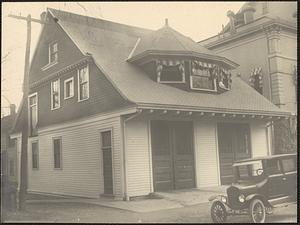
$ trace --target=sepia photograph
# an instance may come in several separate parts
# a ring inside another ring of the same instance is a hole
[[[297,1],[156,1],[26,2],[5,2],[1,4],[1,223],[179,223],[297,223],[298,162],[297,139]]]

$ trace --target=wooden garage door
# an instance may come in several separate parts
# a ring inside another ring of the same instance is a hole
[[[250,134],[250,129],[248,124],[239,124],[223,123],[219,123],[218,126],[218,140],[219,154],[220,170],[221,184],[224,185],[231,184],[233,181],[233,174],[232,165],[234,161],[251,157]]]
[[[179,121],[174,122],[160,121],[152,121],[151,125],[151,129],[153,168],[154,190],[157,191],[163,191],[176,189],[191,188],[195,187],[194,159],[193,146],[193,130],[192,123]]]

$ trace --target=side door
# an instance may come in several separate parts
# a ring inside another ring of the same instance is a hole
[[[297,170],[296,157],[286,157],[288,158],[283,158],[281,159],[281,163],[284,175],[283,183],[284,187],[284,191],[287,196],[291,196],[297,193]]]
[[[267,160],[266,164],[267,168],[268,176],[268,191],[269,199],[272,199],[281,197],[285,196],[284,189],[284,182],[286,178],[285,177],[281,169],[280,160],[277,158],[273,159]]]

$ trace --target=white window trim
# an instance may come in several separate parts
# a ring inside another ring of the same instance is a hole
[[[60,78],[59,78],[55,80],[53,80],[51,81],[51,85],[50,89],[51,88],[50,92],[51,102],[51,110],[55,110],[60,108],[61,104],[60,103]],[[53,94],[52,90],[53,90],[52,86],[54,81],[58,81],[58,107],[54,108],[53,107],[53,97],[52,99]]]
[[[50,61],[51,59],[51,45],[55,44],[56,43],[58,47],[58,41],[52,41],[54,42],[50,42],[48,45],[48,64],[47,64],[41,68],[42,70],[43,71],[44,71],[57,64],[58,63],[58,59],[52,62]],[[58,53],[58,48],[57,50],[57,55]]]
[[[195,76],[197,77],[197,75],[191,75],[190,78],[190,88],[193,90],[200,90],[212,92],[217,92],[217,86],[216,79],[214,79],[214,88],[213,90],[211,89],[197,88],[193,87],[193,81],[192,77]],[[200,75],[199,77],[201,77]]]
[[[157,82],[160,83],[170,83],[168,84],[173,83],[177,84],[175,83],[179,84],[186,83],[186,79],[185,78],[186,74],[184,71],[184,75],[183,73],[181,77],[183,79],[180,81],[161,81],[161,74],[159,77],[157,74]]]
[[[84,68],[82,66],[81,68],[77,70],[77,76],[78,80],[77,78],[78,83],[77,87],[78,91],[77,94],[78,92],[78,102],[81,102],[89,99],[90,96],[89,93],[90,95],[89,91],[90,87],[89,76],[89,66],[88,64],[86,65],[87,69],[87,81],[88,85],[86,86],[88,86],[87,91],[87,95],[88,97],[84,99],[80,99],[80,80],[79,73],[80,69]]]
[[[37,124],[38,122],[38,96],[37,92],[33,93],[28,96],[28,108],[29,106],[28,110],[29,108],[28,113],[28,120],[31,124],[30,115],[31,106],[35,106],[36,104],[36,114]],[[36,96],[36,103],[32,105],[30,105],[30,98],[34,96]]]
[[[74,97],[74,77],[71,77],[71,78],[64,80],[64,98],[65,100],[70,98]],[[71,81],[72,83],[72,93],[71,91],[70,96],[66,96],[67,94],[66,89],[67,91],[66,86],[66,84]]]
[[[31,166],[32,170],[39,170],[39,144],[38,140],[34,140],[36,141],[32,141],[31,144]],[[37,155],[37,166],[35,169],[33,166],[32,155],[33,157],[32,145],[33,143],[37,143],[38,150]]]
[[[52,148],[53,164],[53,169],[56,170],[63,170],[63,148],[62,137],[60,136],[58,137],[53,137],[52,140]],[[54,149],[54,140],[60,140],[60,144],[61,142],[60,147],[60,166],[59,168],[55,168],[55,164]]]

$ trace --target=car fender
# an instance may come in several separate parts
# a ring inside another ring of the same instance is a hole
[[[269,207],[270,205],[270,204],[264,196],[260,194],[251,194],[247,196],[245,200],[247,201],[245,202],[250,202],[254,199],[256,198],[262,200],[265,205],[265,206]]]
[[[211,203],[212,206],[214,204],[212,203],[218,202],[222,204],[226,209],[227,212],[229,209],[230,209],[228,205],[221,200],[222,197],[225,197],[226,199],[228,198],[224,195],[213,195],[215,196],[211,196],[209,199],[209,200]]]

